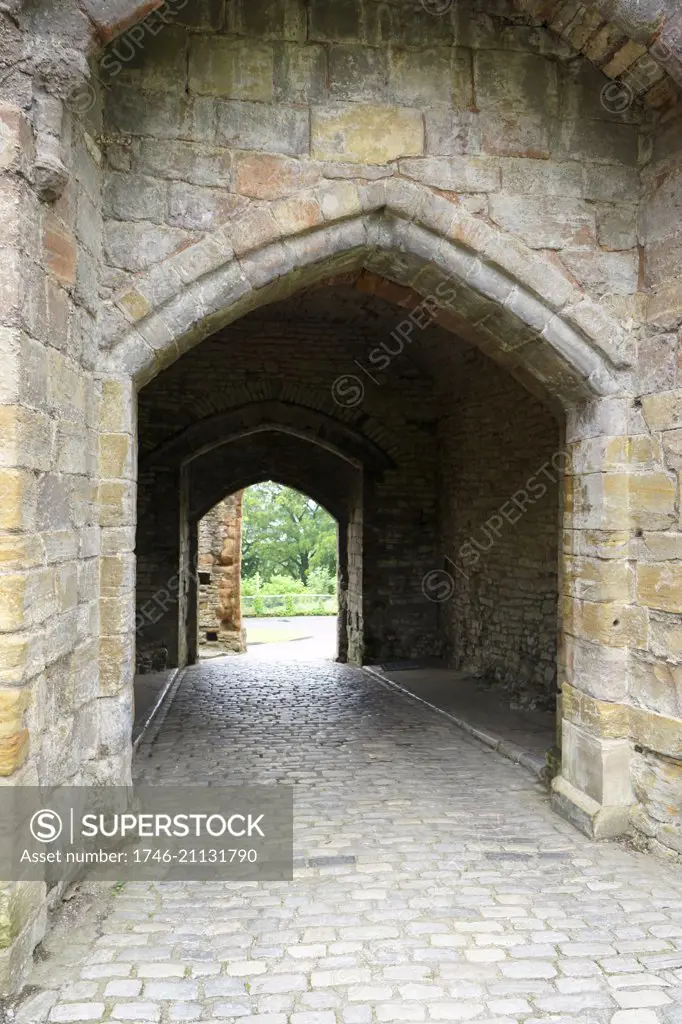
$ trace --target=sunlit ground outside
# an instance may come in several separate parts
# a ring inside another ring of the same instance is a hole
[[[305,616],[286,618],[248,618],[244,620],[247,637],[248,656],[267,659],[288,660],[334,659],[336,655],[337,635],[337,616]]]

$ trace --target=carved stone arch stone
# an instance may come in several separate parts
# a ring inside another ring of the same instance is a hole
[[[585,295],[555,263],[423,186],[395,179],[368,186],[341,181],[249,210],[138,278],[103,309],[101,320],[101,369],[106,375],[133,377],[139,388],[201,340],[259,306],[276,301],[333,274],[364,267],[412,290],[432,303],[442,322],[513,373],[521,372],[562,403],[619,393],[621,372],[630,365],[630,341],[620,324],[601,306]]]

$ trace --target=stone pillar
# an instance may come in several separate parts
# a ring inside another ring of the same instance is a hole
[[[186,464],[180,468],[179,491],[179,538],[177,628],[177,666],[183,668],[189,663],[190,644],[189,639],[189,624],[192,617],[190,610],[192,591],[193,568],[191,558],[191,539],[192,531],[189,516],[190,471]]]
[[[185,641],[186,663],[190,665],[196,664],[199,656],[198,649],[198,620],[199,600],[198,553],[198,524],[196,520],[189,520],[189,549],[188,553],[190,570],[188,576],[186,621],[185,628]]]
[[[337,626],[337,660],[342,663],[347,663],[348,659],[349,629],[349,569],[348,532],[349,528],[347,520],[340,520],[338,524],[337,537],[337,599],[338,603]]]
[[[220,602],[217,612],[219,623],[219,635],[221,642],[227,646],[235,645],[240,649],[244,649],[241,609],[241,589],[240,585],[241,567],[241,551],[243,504],[243,492],[239,492],[223,502],[223,538],[216,568],[219,575],[219,594]]]
[[[243,491],[239,491],[221,502],[201,521],[199,533],[200,608],[199,617],[200,643],[217,646],[220,650],[232,653],[243,653],[246,649],[245,632],[242,625],[241,602],[241,549],[243,506]]]
[[[99,755],[94,782],[126,785],[130,778],[135,652],[135,570],[137,446],[137,396],[135,387],[129,379],[104,379],[100,386],[99,484],[98,493],[101,556],[99,562],[100,592],[99,627],[100,631],[99,684],[98,704],[100,723]]]
[[[41,209],[24,176],[33,161],[33,135],[21,109],[11,103],[0,103],[0,236],[3,252],[0,280],[0,544],[0,781],[4,784],[37,784],[39,777],[46,679],[57,640],[47,625],[62,610],[55,607],[56,582],[63,566],[64,581],[71,570],[67,563],[71,550],[60,556],[55,544],[52,564],[47,564],[42,536],[41,518],[44,501],[41,482],[52,468],[51,425],[47,411],[48,357],[30,297],[53,285],[47,274],[45,254],[39,232]],[[20,987],[30,967],[33,948],[45,930],[45,886],[40,883],[0,883],[0,997]]]
[[[605,838],[626,832],[632,801],[628,701],[628,650],[646,646],[647,626],[646,612],[634,604],[634,579],[630,559],[630,446],[626,435],[628,399],[598,399],[568,415],[567,449],[570,459],[564,478],[564,547],[561,571],[562,603],[561,612],[563,641],[560,652],[559,674],[562,714],[562,770],[553,781],[552,803],[556,810],[593,838]]]

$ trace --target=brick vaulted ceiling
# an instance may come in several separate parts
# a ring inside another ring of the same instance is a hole
[[[622,84],[623,94],[633,93],[652,108],[665,109],[677,102],[682,81],[682,0],[526,0],[509,0],[509,21],[527,20],[529,24],[544,25],[564,39],[571,48],[595,64],[609,78]],[[45,31],[68,37],[64,40],[82,52],[101,46],[166,4],[168,0],[52,0],[15,0],[7,6],[14,8],[18,17],[26,14],[35,28],[42,18]],[[421,6],[441,14],[445,33],[456,5],[465,1],[456,0],[450,5],[447,0],[380,0],[384,7]],[[356,0],[308,0],[309,5],[332,3],[352,4]],[[620,100],[616,89],[613,95],[614,107]]]

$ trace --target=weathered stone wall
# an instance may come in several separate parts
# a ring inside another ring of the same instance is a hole
[[[655,333],[643,334],[639,342],[634,402],[630,422],[630,460],[637,475],[630,486],[634,535],[631,542],[634,571],[631,583],[644,618],[631,624],[632,635],[628,669],[628,703],[633,707],[629,727],[635,744],[632,761],[633,788],[637,802],[631,820],[655,843],[682,853],[682,598],[682,550],[680,485],[682,422],[679,412],[682,380],[680,343],[682,306],[680,220],[682,209],[682,122],[678,113],[656,126],[647,140],[646,161],[642,174],[643,193],[638,223],[645,291],[649,294],[646,314]],[[615,462],[623,457],[614,443],[610,456]]]
[[[34,57],[39,50],[4,9],[0,13],[0,353],[0,749],[0,782],[21,785],[128,781],[131,698],[128,654],[99,674],[100,637],[113,631],[100,597],[114,581],[104,534],[111,521],[105,485],[97,491],[112,454],[106,440],[99,446],[101,391],[93,375],[97,360],[98,275],[101,250],[101,153],[92,140],[99,123],[77,121],[50,91],[50,50],[43,46],[43,76],[35,76]],[[46,893],[44,884],[25,883],[0,884],[0,995],[24,981],[34,948],[46,929]],[[132,562],[127,563],[129,593],[133,592]]]
[[[441,624],[447,639],[447,657],[458,668],[465,668],[484,681],[502,683],[511,704],[554,708],[556,701],[556,668],[559,513],[559,483],[567,463],[560,439],[560,427],[549,411],[507,374],[490,365],[475,349],[462,361],[460,384],[438,426],[441,451],[441,534],[446,567],[454,583],[453,597],[441,605]]]
[[[273,5],[229,4],[224,19],[216,5],[194,15],[188,27],[175,20],[127,61],[122,42],[110,52],[106,115],[108,173],[104,199],[106,283],[118,293],[135,272],[152,267],[248,205],[275,199],[337,176],[375,177],[398,174],[445,192],[465,197],[469,208],[538,249],[556,252],[578,283],[594,296],[615,296],[618,303],[636,291],[639,267],[635,223],[638,194],[636,107],[613,115],[601,101],[604,79],[588,62],[576,62],[566,42],[493,5],[454,4],[445,17],[434,17],[419,5],[381,6],[370,0],[338,4],[285,0]]]
[[[646,159],[642,172],[642,197],[638,221],[638,237],[643,253],[642,268],[645,288],[650,297],[647,313],[650,321],[664,332],[676,329],[682,307],[682,289],[679,271],[682,243],[680,238],[679,223],[682,212],[682,118],[678,111],[646,136]],[[655,365],[659,362],[650,348],[646,353],[646,364],[653,358]],[[671,339],[664,339],[661,344],[669,348]]]

